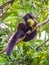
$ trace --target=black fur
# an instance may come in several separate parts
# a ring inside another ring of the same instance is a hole
[[[17,40],[23,36],[28,32],[26,31],[32,30],[32,28],[30,28],[27,22],[28,19],[30,18],[34,20],[34,15],[31,13],[26,14],[24,17],[23,17],[25,21],[25,23],[19,23],[18,28],[16,33],[15,31],[15,34],[11,36],[10,41],[9,39],[8,45],[6,49],[6,54],[9,56],[11,53],[13,49],[13,48],[17,42]],[[37,30],[36,30],[30,34],[27,34],[25,39],[22,41],[26,41],[25,42],[29,41],[35,37],[37,33]],[[35,21],[35,25],[34,26],[38,25],[37,24],[35,20],[34,23]]]

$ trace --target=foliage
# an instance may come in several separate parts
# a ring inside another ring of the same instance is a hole
[[[27,13],[30,12],[34,13],[35,16],[38,23],[45,22],[43,21],[47,18],[48,14],[49,3],[48,0],[15,0],[12,6],[9,5],[9,7],[8,11],[4,14],[2,18],[0,18],[0,25],[2,24],[2,27],[0,26],[0,51],[7,45],[8,41],[8,40],[12,33],[13,34],[17,29],[18,23],[25,21],[23,20],[23,16]],[[46,25],[40,28],[38,28],[37,38],[32,40],[28,42],[21,42],[14,47],[16,48],[14,48],[10,57],[7,57],[5,53],[1,54],[0,57],[0,65],[2,64],[5,65],[22,65],[20,64],[25,65],[49,65],[49,52],[48,54],[49,50],[49,46],[48,48],[49,44],[47,43],[49,43],[49,42],[48,42],[42,46],[42,47],[39,51],[35,49],[40,45],[41,45],[43,41],[45,41],[48,37],[49,39],[49,23],[46,24]],[[1,0],[0,1],[0,5],[8,1],[4,0],[4,2]],[[42,32],[44,35],[43,31],[45,31],[45,35],[43,36],[42,37]],[[5,28],[1,28],[3,27],[5,27]]]

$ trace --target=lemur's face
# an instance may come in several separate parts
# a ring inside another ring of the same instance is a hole
[[[31,27],[33,27],[35,24],[34,19],[34,15],[31,13],[28,14],[24,16],[25,23],[26,23]]]
[[[34,26],[35,22],[34,23],[33,19],[28,19],[27,21],[29,26],[32,27]]]

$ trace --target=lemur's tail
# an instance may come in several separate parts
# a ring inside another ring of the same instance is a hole
[[[12,35],[9,40],[6,50],[6,53],[9,57],[12,51],[14,46],[15,46],[17,39],[17,34],[16,33]]]
[[[17,45],[17,41],[23,34],[23,32],[21,31],[19,31],[17,32],[10,37],[6,50],[6,53],[9,57],[15,45],[16,43]]]

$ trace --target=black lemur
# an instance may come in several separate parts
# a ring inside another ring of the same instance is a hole
[[[37,25],[37,21],[36,23],[35,18],[33,14],[31,13],[27,13],[29,14],[26,14],[23,18],[25,22],[23,23],[19,23],[18,25],[17,32],[14,33],[10,38],[8,42],[8,44],[6,49],[6,53],[9,57],[11,53],[13,49],[13,48],[15,45],[18,39],[19,39],[25,35],[28,31],[33,29],[33,27]],[[29,35],[28,33],[23,41],[25,42],[29,41],[35,37],[37,33],[37,29],[35,30],[30,34]]]

